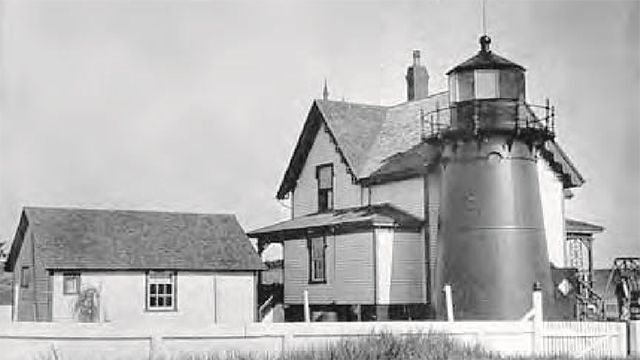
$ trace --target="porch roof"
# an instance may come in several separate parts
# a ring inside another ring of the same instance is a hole
[[[572,234],[578,233],[581,234],[587,234],[591,235],[596,233],[600,233],[604,231],[604,227],[590,223],[582,221],[574,220],[575,219],[566,218],[565,221],[566,232]]]
[[[311,231],[329,227],[334,229],[343,228],[341,229],[365,228],[373,226],[392,226],[415,231],[419,231],[423,223],[423,219],[417,217],[395,207],[387,203],[381,204],[336,210],[331,212],[311,214],[284,221],[251,231],[247,235],[253,238],[267,238],[271,242],[276,242],[296,237],[302,235],[306,235],[306,231]]]

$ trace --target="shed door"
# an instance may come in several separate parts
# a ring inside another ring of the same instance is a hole
[[[230,275],[217,275],[215,289],[216,317],[216,323],[225,324],[242,324],[254,321],[255,307],[255,298],[253,274],[232,274]]]

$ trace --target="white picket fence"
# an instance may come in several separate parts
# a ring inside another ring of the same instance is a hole
[[[273,355],[285,351],[319,346],[346,337],[361,337],[384,331],[399,335],[405,335],[434,331],[446,334],[470,344],[479,343],[489,350],[505,354],[538,355],[567,354],[586,357],[597,356],[625,356],[627,352],[627,329],[625,323],[565,322],[543,322],[542,333],[537,332],[532,322],[518,321],[478,322],[463,321],[457,322],[426,322],[353,322],[248,324],[244,326],[213,326],[195,329],[170,324],[138,327],[114,323],[92,324],[57,323],[10,323],[0,329],[0,358],[4,360],[23,359],[60,359],[64,360],[87,359],[164,359],[179,353],[234,351],[247,351]]]
[[[625,356],[627,347],[627,324],[618,322],[543,322],[543,348],[541,352],[546,355],[569,354],[579,357],[602,357]]]

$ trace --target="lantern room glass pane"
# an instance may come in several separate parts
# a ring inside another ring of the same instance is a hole
[[[463,72],[456,75],[458,85],[457,89],[458,93],[458,101],[462,101],[471,100],[474,98],[474,72]]]
[[[475,86],[476,94],[476,98],[479,99],[498,98],[498,72],[494,70],[476,70],[475,73],[476,81]]]
[[[456,81],[457,79],[456,74],[451,74],[449,77],[449,88],[450,102],[454,102],[458,100],[457,97],[457,85]]]
[[[499,81],[500,87],[500,97],[508,99],[519,99],[520,97],[524,98],[524,75],[521,71],[505,70],[500,71],[500,77]]]

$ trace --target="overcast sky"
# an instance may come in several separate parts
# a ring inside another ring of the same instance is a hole
[[[431,91],[446,90],[445,71],[477,52],[477,39],[481,30],[481,1],[464,1],[312,2],[300,1],[19,1],[1,2],[0,91],[0,241],[12,239],[21,206],[60,206],[235,213],[247,231],[287,217],[288,212],[274,197],[313,98],[320,98],[322,81],[327,77],[332,98],[375,104],[395,104],[405,100],[404,76],[413,49],[421,49],[431,77]],[[488,0],[488,27],[494,51],[527,67],[528,101],[541,104],[547,95],[557,107],[559,142],[588,181],[567,204],[568,216],[604,225],[607,231],[596,238],[596,265],[609,266],[614,255],[640,255],[640,1],[502,1]]]

